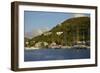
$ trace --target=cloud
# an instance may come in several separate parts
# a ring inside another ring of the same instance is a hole
[[[73,14],[73,17],[83,17],[88,15],[82,14]]]
[[[46,27],[47,28],[37,29],[33,29],[33,31],[29,32],[25,32],[25,37],[30,38],[32,38],[42,34],[44,32],[48,31],[50,30]]]

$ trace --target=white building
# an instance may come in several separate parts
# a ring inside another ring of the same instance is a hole
[[[56,48],[57,46],[58,45],[54,42],[52,42],[49,46],[49,48]]]
[[[43,42],[44,46],[47,46],[49,44],[47,42]]]
[[[47,46],[49,44],[46,42],[37,42],[35,45],[35,47],[40,48],[43,46]]]
[[[56,32],[57,35],[60,35],[64,32]]]
[[[44,35],[46,36],[52,34],[52,32],[45,32]]]
[[[40,46],[41,48],[41,43],[43,42],[37,42],[35,45],[35,47],[39,48]]]
[[[28,45],[30,43],[28,42],[24,42]]]

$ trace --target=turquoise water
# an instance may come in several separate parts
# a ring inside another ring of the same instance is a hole
[[[64,60],[77,59],[85,59],[90,58],[90,49],[41,49],[37,50],[24,50],[24,61],[41,61],[54,60]]]

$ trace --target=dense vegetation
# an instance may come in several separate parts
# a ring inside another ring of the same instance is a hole
[[[77,18],[73,18],[66,20],[60,24],[59,24],[55,27],[53,28],[49,31],[45,32],[41,35],[38,36],[31,39],[24,38],[26,39],[24,40],[29,42],[29,44],[27,45],[25,43],[25,46],[33,46],[34,45],[38,42],[47,42],[49,44],[53,42],[56,42],[57,44],[64,45],[69,45],[70,46],[78,40],[79,41],[84,41],[82,40],[86,41],[90,41],[90,18],[88,17],[75,17]],[[52,33],[48,35],[44,35],[44,33],[49,33],[47,32],[52,32]],[[57,32],[64,32],[60,35],[57,35]]]

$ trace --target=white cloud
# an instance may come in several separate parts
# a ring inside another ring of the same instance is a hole
[[[83,17],[87,15],[84,14],[74,14],[73,17]]]
[[[43,33],[44,32],[40,29],[39,29],[34,32],[38,34],[36,35],[39,35]]]
[[[49,30],[46,26],[45,28],[39,29],[32,29],[34,30],[30,32],[26,32],[25,34],[25,38],[26,37],[30,38],[35,37],[42,34],[44,32],[49,31]]]

